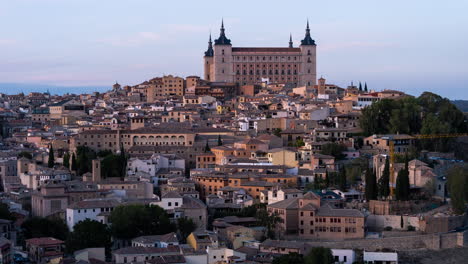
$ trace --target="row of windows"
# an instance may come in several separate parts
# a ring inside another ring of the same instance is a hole
[[[267,68],[267,65],[266,64],[262,64],[263,69],[264,68]],[[254,65],[253,64],[249,64],[249,67],[252,68],[253,68]],[[242,64],[243,68],[246,68],[247,66],[246,64]],[[281,68],[284,68],[285,66],[285,64],[281,64]],[[240,66],[240,64],[236,64],[236,67],[239,68]],[[259,64],[256,65],[257,68],[261,68]],[[289,64],[287,64],[287,67],[289,68],[292,66]],[[293,64],[294,68],[297,68],[297,65],[295,64]],[[278,68],[278,64],[275,64],[275,68]],[[274,66],[270,65],[269,66],[268,68],[272,68]]]
[[[297,74],[297,70],[294,70],[292,71],[288,69],[287,71],[283,70],[281,70],[281,72],[278,70],[274,70],[274,71],[270,69],[268,72],[268,75],[279,75],[279,74],[283,75],[287,74],[288,75],[295,74],[295,75]],[[246,70],[242,70],[242,76],[243,75],[247,75],[247,72],[248,74],[249,75],[254,75],[254,71],[253,70],[249,70],[248,72]],[[255,73],[256,75],[260,75],[261,74],[266,75],[268,71],[264,70],[260,71],[261,70],[256,70]],[[238,69],[236,72],[236,75],[240,75],[241,73],[240,69],[239,71]]]
[[[307,63],[311,63],[312,61],[310,57],[307,58]],[[225,59],[223,56],[222,58],[222,63],[226,62],[225,61]],[[263,57],[264,62],[265,61],[265,57]],[[308,55],[311,55],[309,51]]]
[[[214,162],[215,161],[215,157],[211,157],[211,159],[210,161],[210,157],[203,157],[203,161],[205,162],[209,161],[207,162],[212,161]],[[198,162],[201,162],[201,157],[198,157]]]
[[[275,61],[287,59],[288,60],[293,60],[295,61],[299,59],[298,56],[246,56],[233,56],[235,60],[239,61],[244,60],[244,61],[247,59],[251,61],[255,59],[255,60],[270,61]],[[310,50],[308,50],[307,55],[312,55]],[[224,50],[222,50],[222,55],[225,55]]]
[[[114,208],[100,208],[100,212],[109,212],[113,211]],[[78,209],[78,213],[81,213],[82,210],[84,213],[87,213],[88,209]],[[89,210],[92,210],[92,212],[96,212],[96,210],[95,208]],[[98,209],[99,211],[99,208]]]

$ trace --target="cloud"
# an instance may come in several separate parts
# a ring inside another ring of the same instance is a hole
[[[163,39],[160,34],[153,32],[139,32],[135,34],[130,36],[124,37],[122,36],[106,38],[97,40],[96,42],[100,43],[107,44],[114,46],[123,47],[132,47],[144,45],[157,42],[162,40]]]

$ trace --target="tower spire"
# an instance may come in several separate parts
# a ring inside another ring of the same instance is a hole
[[[209,35],[208,48],[206,52],[205,51],[205,56],[208,57],[212,57],[214,54],[214,52],[212,44],[211,31]]]
[[[215,45],[231,45],[231,41],[226,37],[225,32],[224,24],[224,20],[222,19],[221,27],[220,30],[220,34],[219,38],[215,40]]]
[[[309,20],[307,19],[306,31],[304,39],[301,41],[301,45],[315,45],[315,41],[312,39],[310,35]]]
[[[289,48],[293,48],[292,34],[290,33],[289,47]]]

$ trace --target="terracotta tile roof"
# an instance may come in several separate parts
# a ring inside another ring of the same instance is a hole
[[[62,244],[65,242],[63,241],[55,238],[49,237],[42,237],[40,238],[34,238],[28,239],[26,240],[26,244],[29,244],[38,246],[49,245]]]

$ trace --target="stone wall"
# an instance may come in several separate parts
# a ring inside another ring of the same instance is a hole
[[[326,247],[338,249],[358,249],[370,251],[380,250],[385,248],[395,250],[429,249],[437,250],[440,249],[457,247],[462,246],[468,246],[468,231],[463,232],[451,233],[422,235],[399,237],[393,237],[373,239],[367,239],[351,240],[332,242],[325,242],[321,241],[307,242],[311,247]]]
[[[382,231],[386,227],[392,227],[393,230],[407,230],[409,225],[415,227],[416,232],[417,231],[421,230],[419,217],[413,216],[388,215],[369,215],[366,219],[366,226],[369,230],[374,231]],[[403,216],[403,227],[401,227],[401,219]]]
[[[464,226],[466,222],[466,215],[463,215],[459,216],[431,216],[425,217],[420,229],[427,233],[432,233],[447,232],[455,229],[455,228]]]

